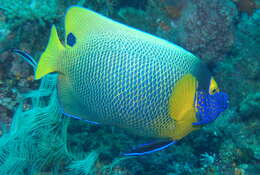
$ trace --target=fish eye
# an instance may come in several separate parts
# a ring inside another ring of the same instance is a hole
[[[215,90],[214,88],[211,93],[214,94],[217,92],[216,88]]]
[[[67,45],[71,46],[72,48],[74,46],[76,42],[76,38],[74,34],[73,33],[69,33],[67,36]]]
[[[210,90],[210,95],[214,95],[215,93],[219,92],[219,89],[217,88],[213,88],[215,89]]]
[[[217,84],[213,77],[212,77],[210,81],[209,90],[209,94],[212,95],[216,93],[217,92],[219,92],[219,89]]]

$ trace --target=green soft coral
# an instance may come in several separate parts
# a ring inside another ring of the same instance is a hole
[[[71,160],[73,160],[73,156],[68,152],[66,143],[67,133],[68,119],[61,119],[62,115],[59,110],[57,101],[56,90],[56,76],[51,75],[45,78],[44,79],[39,90],[32,91],[28,94],[24,95],[18,108],[16,111],[10,130],[11,131],[0,138],[0,174],[10,174],[14,175],[23,174],[35,174],[43,171],[54,172],[60,169]],[[26,110],[24,108],[25,103],[27,103],[31,100],[31,108]],[[48,99],[48,103],[46,103],[46,99]]]
[[[58,15],[57,14],[58,5],[57,0],[47,0],[43,1],[37,0],[3,0],[5,1],[1,1],[0,8],[0,9],[6,17],[8,22],[11,26],[17,26],[22,24],[28,21],[36,21],[40,23],[38,24],[45,24],[46,22],[50,22],[55,19],[56,19]]]

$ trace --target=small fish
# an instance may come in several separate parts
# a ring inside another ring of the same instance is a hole
[[[47,74],[55,72],[59,75],[57,84],[59,101],[62,112],[66,115],[94,123],[113,125],[127,130],[137,135],[163,139],[163,141],[155,142],[138,147],[124,155],[141,155],[160,150],[169,146],[200,127],[213,121],[227,108],[228,95],[220,91],[216,82],[207,68],[196,56],[176,45],[152,35],[119,23],[85,8],[74,6],[68,10],[65,19],[65,28],[66,34],[65,45],[60,42],[55,26],[52,27],[48,46],[41,56],[36,69],[35,78],[39,79]]]

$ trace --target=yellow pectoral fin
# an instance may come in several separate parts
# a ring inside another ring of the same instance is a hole
[[[196,113],[194,105],[194,100],[196,92],[197,85],[197,81],[195,77],[194,76],[190,74],[185,74],[181,79],[177,81],[176,85],[175,85],[171,96],[169,102],[169,113],[170,117],[174,120],[175,126],[174,131],[171,137],[176,140],[180,139],[188,134],[197,128],[192,125],[192,123],[197,121],[196,117]]]
[[[178,121],[179,120],[183,119],[185,116],[183,113],[194,108],[194,99],[196,91],[197,84],[197,80],[196,79],[193,75],[189,74],[185,74],[181,79],[177,81],[176,85],[175,85],[171,96],[169,102],[169,114],[173,119]]]
[[[57,67],[59,58],[62,50],[64,50],[64,46],[61,43],[58,37],[57,31],[54,25],[52,28],[50,37],[49,42],[46,49],[41,56],[38,63],[35,75],[35,79],[39,79],[43,77],[45,75],[52,72],[56,72],[59,71]]]
[[[194,130],[199,129],[199,127],[193,126],[192,123],[197,122],[196,115],[196,111],[193,109],[187,111],[182,115],[183,120],[174,121],[176,122],[176,123],[173,135],[172,134],[172,138],[175,140],[178,140],[184,137]]]

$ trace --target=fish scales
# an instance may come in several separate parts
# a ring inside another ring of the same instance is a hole
[[[185,51],[179,47],[147,34],[140,40],[137,36],[133,36],[131,32],[119,31],[111,32],[104,31],[96,36],[96,33],[89,33],[87,39],[75,50],[67,50],[62,57],[60,66],[72,83],[73,91],[78,98],[78,100],[86,110],[86,115],[87,119],[103,123],[116,125],[120,127],[125,128],[140,135],[152,136],[156,136],[160,134],[160,128],[153,127],[155,121],[161,123],[160,127],[165,127],[168,123],[172,123],[172,119],[168,113],[168,102],[175,82],[186,73],[192,73],[198,60],[195,56]],[[73,59],[70,58],[73,54]]]

